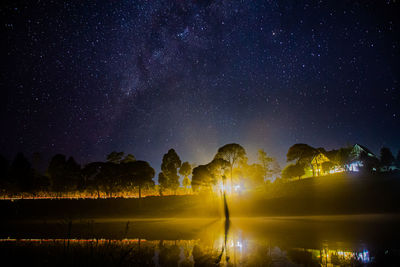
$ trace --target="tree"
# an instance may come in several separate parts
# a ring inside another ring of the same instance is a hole
[[[228,162],[228,164],[229,162],[231,187],[232,187],[233,183],[233,169],[241,160],[245,160],[246,156],[246,152],[244,148],[240,145],[235,143],[230,143],[232,144],[227,144],[219,148],[216,155],[215,155],[214,159],[222,159]]]
[[[0,190],[3,191],[7,191],[9,186],[9,170],[10,168],[9,163],[7,159],[0,155]]]
[[[346,170],[346,167],[350,160],[350,154],[352,150],[352,147],[350,146],[346,147],[344,147],[339,149],[336,154],[334,158],[335,158],[335,162],[341,166],[342,168]]]
[[[56,154],[51,160],[47,172],[50,178],[52,186],[53,191],[57,192],[59,195],[62,192],[71,191],[76,189],[78,185],[81,181],[82,176],[81,175],[81,168],[79,164],[75,161],[73,157],[69,157],[66,161],[66,156],[61,154]]]
[[[299,143],[301,144],[296,144],[289,148],[287,155],[287,160],[288,162],[296,160],[297,162],[302,163],[309,163],[316,153],[318,153],[318,150],[306,144],[303,144]]]
[[[17,188],[17,190],[24,192],[32,192],[34,189],[34,179],[33,170],[31,167],[31,165],[27,159],[22,153],[18,153],[15,158],[11,165],[11,176],[12,182]]]
[[[66,180],[65,183],[66,189],[72,191],[76,189],[78,185],[81,181],[81,166],[77,163],[73,157],[69,157],[65,165],[65,176]]]
[[[110,153],[107,157],[107,161],[110,162],[118,164],[120,163],[124,155],[124,152],[118,152],[114,151]]]
[[[264,167],[260,164],[255,163],[250,165],[246,165],[243,171],[245,176],[247,178],[245,182],[248,186],[253,188],[265,184],[265,171]]]
[[[135,159],[134,155],[130,154],[127,154],[123,160],[121,160],[121,163],[127,163],[136,161],[136,157]]]
[[[179,182],[178,169],[181,165],[181,161],[174,149],[170,149],[166,154],[164,154],[161,167],[161,170],[163,174],[162,178],[166,178],[167,179],[162,179],[162,181],[159,180],[160,188],[160,190],[170,189],[176,193],[176,191],[180,184]]]
[[[32,155],[32,161],[31,159],[32,164],[32,168],[39,172],[43,171],[44,163],[44,162],[40,153],[38,152],[34,152]]]
[[[100,173],[101,173],[101,169],[104,164],[103,162],[92,162],[86,165],[85,165],[81,172],[83,180],[82,181],[83,183],[82,188],[88,189],[91,190],[95,190],[97,193],[98,198],[100,198],[100,193],[102,185],[100,182],[101,180],[98,178]]]
[[[400,149],[397,154],[396,161],[396,165],[399,169],[400,167]]]
[[[214,158],[211,162],[206,165],[211,176],[211,179],[209,180],[210,186],[215,185],[222,182],[223,188],[224,191],[226,188],[226,170],[231,167],[230,166],[229,162],[221,158]]]
[[[160,196],[164,195],[163,194],[163,192],[168,186],[168,179],[164,173],[162,172],[160,172],[158,176],[159,190]]]
[[[290,164],[283,169],[282,174],[282,178],[288,179],[295,177],[301,178],[301,176],[305,174],[304,168],[304,164],[302,163],[297,163],[295,164]]]
[[[275,174],[280,173],[280,168],[278,163],[275,158],[271,157],[269,157],[265,151],[261,149],[259,150],[258,151],[258,159],[262,168],[263,175],[264,181],[269,178]]]
[[[327,162],[323,162],[321,165],[322,169],[322,173],[329,173],[329,171],[333,169],[335,165],[335,164],[330,161],[325,161]]]
[[[211,190],[211,187],[213,183],[212,174],[211,174],[207,165],[200,165],[194,168],[193,167],[192,176],[192,181],[191,183],[193,191],[198,191],[201,189],[207,189]]]
[[[374,171],[378,168],[380,163],[378,159],[378,158],[368,155],[368,152],[364,151],[361,151],[360,156],[360,160],[363,164],[362,163],[361,171],[363,171],[369,173]]]
[[[183,176],[184,177],[182,183],[183,186],[186,190],[189,187],[191,182],[190,181],[188,177],[191,173],[192,172],[192,168],[189,162],[183,162],[179,170],[179,174]]]
[[[380,151],[380,165],[387,168],[392,165],[395,161],[395,159],[392,153],[389,148],[385,147],[382,147]]]
[[[155,182],[151,179],[154,177],[155,173],[154,169],[150,166],[148,162],[144,161],[134,161],[123,164],[124,172],[127,177],[127,178],[133,186],[138,187],[139,195],[139,199],[141,199],[141,191],[143,187],[153,187]]]
[[[66,172],[65,174],[66,156],[61,154],[57,154],[51,159],[47,172],[50,178],[53,191],[58,193],[60,194],[64,189],[64,183]]]

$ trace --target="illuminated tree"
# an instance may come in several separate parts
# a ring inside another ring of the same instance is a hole
[[[244,181],[249,187],[253,187],[253,188],[264,184],[265,171],[262,165],[255,163],[250,165],[246,165],[243,169],[244,174],[247,179]]]
[[[218,149],[217,153],[214,158],[217,159],[222,159],[228,162],[229,164],[230,171],[230,175],[231,187],[233,184],[233,168],[241,161],[245,160],[246,158],[246,151],[241,145],[233,143],[231,144],[227,144]]]
[[[325,161],[327,162],[323,162],[321,165],[322,169],[322,173],[329,173],[329,171],[333,169],[335,165],[335,164],[330,161]]]
[[[272,177],[272,176],[281,172],[280,167],[278,163],[275,158],[271,157],[269,157],[265,151],[261,149],[262,150],[258,150],[258,159],[261,165],[264,179],[264,181],[267,179]]]
[[[227,169],[231,167],[230,166],[229,162],[221,158],[214,158],[211,162],[206,165],[211,176],[211,180],[210,181],[211,185],[214,185],[220,182],[224,183],[223,184],[224,189],[225,191],[225,182],[226,178],[225,174]]]
[[[176,191],[180,184],[179,181],[179,177],[177,173],[178,167],[179,169],[181,165],[181,161],[174,149],[170,149],[163,157],[161,168],[162,173],[161,180],[160,182],[160,176],[159,174],[160,193],[162,193],[162,191],[166,189],[170,189],[176,193]]]
[[[304,164],[302,163],[298,163],[294,164],[290,164],[283,169],[282,174],[282,178],[287,179],[293,178],[296,177],[301,178],[301,176],[305,174],[304,168]]]
[[[183,176],[184,177],[182,183],[183,187],[186,189],[190,186],[191,182],[188,177],[191,173],[192,172],[192,168],[189,162],[183,162],[179,170],[179,174]]]

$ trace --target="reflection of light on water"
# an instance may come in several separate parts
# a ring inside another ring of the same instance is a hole
[[[332,250],[325,247],[323,250],[311,249],[298,248],[297,250],[300,251],[306,251],[310,252],[313,256],[319,259],[324,263],[331,263],[336,264],[342,262],[349,262],[352,260],[356,260],[362,263],[370,263],[371,261],[370,255],[368,250],[364,250],[361,252],[348,251],[338,250]]]
[[[295,259],[299,260],[302,256],[307,261],[307,252],[314,262],[323,266],[350,265],[354,265],[354,261],[363,264],[368,264],[372,262],[369,251],[365,249],[361,251],[352,251],[336,249],[329,249],[325,243],[321,249],[294,248],[286,251],[276,246],[272,246],[265,242],[260,242],[255,240],[243,238],[240,232],[233,232],[228,238],[225,249],[221,250],[225,244],[224,236],[220,236],[215,241],[205,239],[193,240],[176,240],[152,241],[141,239],[123,239],[119,240],[99,239],[70,239],[71,245],[76,244],[95,243],[100,245],[109,247],[110,241],[113,245],[130,246],[142,246],[142,250],[148,247],[153,248],[151,257],[156,266],[161,266],[159,260],[169,258],[164,255],[176,255],[176,261],[179,263],[193,263],[209,258],[214,261],[222,251],[223,253],[219,266],[251,266],[256,265],[263,266],[273,262],[279,265],[286,265],[291,262],[298,263]],[[66,239],[9,239],[0,239],[0,242],[26,243],[42,245],[46,248],[46,244],[53,246],[64,243]],[[297,251],[297,257],[291,258],[290,251]],[[193,253],[197,245],[197,254]],[[83,245],[82,249],[86,248]],[[86,247],[92,247],[92,245]]]

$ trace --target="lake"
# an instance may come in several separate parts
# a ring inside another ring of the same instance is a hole
[[[272,217],[232,218],[229,222],[222,219],[176,219],[172,218],[154,219],[114,219],[72,220],[67,218],[63,220],[10,221],[1,223],[0,238],[0,252],[2,260],[8,260],[15,265],[66,266],[72,265],[89,266],[246,266],[333,266],[398,265],[400,234],[398,228],[400,215],[342,215],[337,216]]]

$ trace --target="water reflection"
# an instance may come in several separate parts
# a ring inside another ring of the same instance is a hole
[[[57,264],[65,265],[74,264],[70,259],[91,265],[101,265],[114,264],[130,266],[258,266],[304,265],[309,266],[355,265],[372,263],[374,258],[371,258],[368,250],[358,251],[349,251],[337,249],[333,250],[326,246],[320,249],[296,248],[279,247],[269,243],[242,239],[238,236],[227,241],[227,245],[222,245],[221,253],[221,240],[216,240],[212,242],[205,240],[164,240],[156,241],[152,240],[130,239],[123,240],[91,239],[80,240],[76,239],[67,240],[63,239],[2,239],[0,245],[2,252],[8,251],[8,255],[2,255],[3,259],[12,258],[17,262],[26,260],[30,262],[36,258],[46,258],[50,265]],[[17,258],[23,254],[24,258]]]
[[[316,234],[317,229],[309,220],[306,224],[312,226],[313,231],[307,231],[301,227],[301,220],[289,223],[298,231],[305,231],[309,238],[303,242],[298,238],[303,236],[293,236],[293,232],[285,228],[272,227],[269,231],[261,232],[269,225],[263,220],[249,223],[248,220],[216,220],[202,224],[200,228],[189,228],[196,233],[194,238],[185,239],[185,235],[180,232],[181,238],[173,240],[169,239],[122,238],[118,239],[106,238],[76,238],[72,239],[58,238],[14,239],[10,238],[0,239],[0,256],[4,259],[12,259],[18,265],[28,264],[33,265],[64,266],[68,265],[105,266],[111,265],[126,266],[294,266],[298,265],[307,266],[353,266],[374,264],[379,265],[394,264],[396,259],[399,255],[398,247],[382,237],[381,242],[373,242],[365,235],[365,239],[339,240],[335,239],[325,240],[320,239],[330,235]],[[133,223],[121,223],[121,228],[133,225],[132,234],[136,234],[134,230],[140,225]],[[323,228],[332,226],[318,221],[318,225],[324,224]],[[79,225],[72,225],[72,229],[78,231]],[[125,230],[125,234],[129,236],[131,231]],[[285,224],[280,219],[278,225]],[[311,234],[315,233],[319,239]],[[173,226],[178,223],[173,221]],[[340,228],[343,233],[345,228]]]

